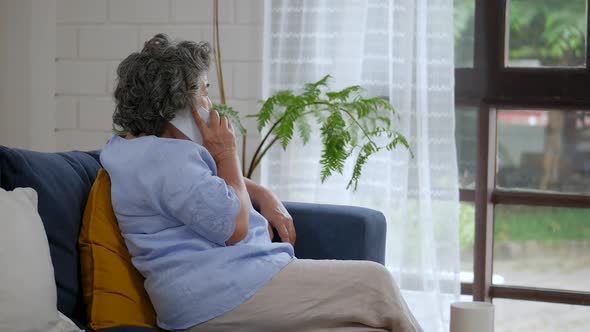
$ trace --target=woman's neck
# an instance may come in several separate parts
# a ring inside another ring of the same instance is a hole
[[[189,138],[176,128],[169,123],[167,123],[164,132],[158,137],[164,138],[179,139],[183,139],[188,140]],[[134,139],[140,137],[146,136],[145,133],[141,133],[137,135],[135,135],[128,133],[125,137],[125,139]]]
[[[125,139],[134,139],[136,138],[146,136],[144,135],[146,134],[142,133],[138,135],[133,135],[129,133],[125,136]]]

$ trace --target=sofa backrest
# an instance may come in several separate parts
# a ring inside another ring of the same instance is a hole
[[[97,152],[81,152],[43,153],[11,148],[0,146],[0,186],[6,190],[11,190],[17,187],[32,187],[38,192],[38,210],[44,225],[49,242],[51,258],[54,268],[58,297],[58,309],[65,315],[84,323],[84,308],[80,283],[80,268],[78,248],[78,239],[83,213],[89,192],[100,167]]]

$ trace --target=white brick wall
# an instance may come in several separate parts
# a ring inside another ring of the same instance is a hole
[[[161,31],[174,38],[212,41],[213,0],[57,0],[56,75],[56,137],[58,150],[99,148],[104,145],[111,132],[114,103],[111,97],[115,82],[117,64],[132,52],[139,50],[145,41]],[[263,0],[220,0],[220,32],[226,95],[230,104],[243,114],[256,113],[261,95],[261,80]],[[248,151],[253,151],[257,138],[254,121],[248,121],[249,132]],[[211,86],[211,96],[214,101],[218,98],[217,78],[213,65],[209,74]]]
[[[213,4],[212,0],[175,0],[171,2],[171,22],[196,23],[212,23]],[[221,0],[219,4],[219,21],[223,24],[230,24],[234,23],[234,4],[242,1],[239,0],[231,1]],[[245,3],[252,2],[258,2],[262,3],[262,1],[243,1]]]
[[[78,115],[77,110],[78,106],[78,102],[77,98],[73,97],[61,96],[56,96],[56,127],[63,129],[76,129],[78,126]]]
[[[115,108],[115,104],[112,98],[108,97],[87,97],[85,98],[81,98],[79,102],[79,129],[103,130],[112,128],[112,114]]]
[[[101,23],[105,21],[107,16],[107,0],[58,0],[56,13],[57,19],[57,24],[59,25],[63,23],[79,23],[83,24],[90,23]]]
[[[165,23],[169,21],[169,10],[170,6],[169,1],[163,0],[109,0],[109,17],[112,22],[131,23],[143,24],[148,23]]]
[[[56,87],[58,95],[106,95],[107,80],[106,75],[107,66],[106,63],[99,61],[58,60],[56,67]]]
[[[76,58],[78,50],[78,44],[77,46],[78,36],[78,30],[74,27],[65,26],[61,26],[56,29],[56,56],[59,58]]]
[[[97,59],[101,60],[110,59],[119,59],[124,58],[139,49],[139,40],[136,28],[105,26],[101,27],[81,27],[79,30],[79,57],[85,59]]]

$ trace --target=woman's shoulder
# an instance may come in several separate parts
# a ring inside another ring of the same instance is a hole
[[[204,147],[192,141],[188,140],[169,138],[163,138],[155,136],[149,136],[150,140],[150,144],[152,144],[154,148],[163,149],[163,150],[173,152],[178,151],[185,152],[185,154],[199,153],[200,155],[200,150],[205,148]]]
[[[200,145],[191,141],[158,137],[154,136],[145,136],[132,139],[126,139],[118,136],[114,136],[101,151],[101,162],[105,168],[117,168],[121,167],[130,168],[155,168],[161,170],[169,166],[174,167],[184,163],[197,161],[209,164],[206,149]]]
[[[103,149],[102,153],[119,152],[127,153],[135,151],[141,151],[148,150],[166,152],[170,152],[170,154],[174,155],[176,151],[186,152],[183,154],[200,153],[200,150],[205,150],[204,147],[192,141],[179,139],[157,137],[152,135],[128,139],[120,136],[114,135],[107,143]]]
[[[156,150],[172,160],[181,161],[196,161],[208,163],[214,161],[208,151],[201,145],[189,140],[166,138],[161,138],[153,136],[154,151]]]

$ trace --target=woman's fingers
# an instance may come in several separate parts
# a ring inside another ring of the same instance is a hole
[[[225,116],[221,116],[220,121],[220,127],[223,128],[229,128],[228,125],[228,121],[226,117]]]
[[[293,221],[290,215],[286,215],[288,216],[284,216],[281,220],[281,224],[277,229],[281,237],[281,241],[291,243],[294,247],[296,240],[296,233]]]
[[[276,229],[283,243],[284,242],[290,243],[290,235],[287,227],[285,223],[284,222],[280,224],[275,226]]]
[[[207,128],[207,125],[204,120],[199,113],[199,112],[194,109],[191,112],[197,126],[201,132],[204,132],[205,128]]]
[[[291,218],[290,220],[288,220],[286,225],[288,230],[290,243],[294,246],[296,241],[296,233],[293,221]]]
[[[220,126],[220,118],[219,113],[215,110],[211,110],[210,113],[210,128],[216,128]]]

